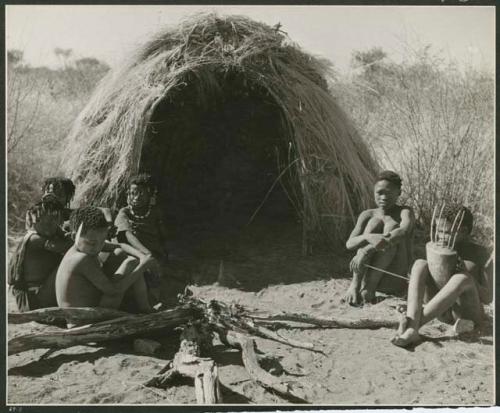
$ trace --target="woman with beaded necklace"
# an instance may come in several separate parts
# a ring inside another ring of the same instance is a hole
[[[166,264],[168,255],[165,245],[166,238],[161,216],[160,212],[157,207],[153,204],[152,200],[156,192],[156,187],[151,176],[145,172],[134,177],[130,180],[127,195],[127,206],[120,209],[115,220],[118,241],[129,244],[144,254],[154,259],[153,268],[146,276],[146,281],[154,300],[158,302],[159,294],[160,278],[162,271]]]

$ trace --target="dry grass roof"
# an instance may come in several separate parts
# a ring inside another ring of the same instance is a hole
[[[76,121],[67,141],[68,149],[63,158],[63,168],[77,183],[76,201],[110,205],[114,203],[131,175],[138,172],[148,124],[159,102],[181,91],[188,78],[197,78],[200,93],[208,96],[216,85],[215,76],[231,70],[239,71],[251,83],[263,88],[280,107],[287,135],[299,158],[293,165],[300,179],[300,189],[303,199],[301,214],[313,225],[319,224],[321,215],[352,216],[371,204],[374,177],[377,167],[364,143],[329,91],[326,83],[333,76],[329,63],[305,53],[279,29],[239,16],[220,17],[214,14],[195,15],[176,27],[162,31],[140,48],[119,68],[109,73],[98,86],[93,96]]]

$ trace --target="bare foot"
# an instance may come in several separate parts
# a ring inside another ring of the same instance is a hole
[[[397,334],[391,339],[391,343],[397,346],[402,347],[406,347],[410,345],[419,341],[420,337],[417,330],[413,327],[409,327],[401,334]]]
[[[164,304],[162,302],[158,302],[158,303],[152,306],[152,308],[153,312],[157,312],[162,311],[166,308]]]
[[[357,292],[355,287],[350,286],[341,300],[342,303],[346,303],[350,305],[357,306],[360,304],[360,300],[358,292]]]

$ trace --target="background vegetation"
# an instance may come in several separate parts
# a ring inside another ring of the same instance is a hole
[[[54,53],[61,59],[61,68],[53,69],[45,67],[31,67],[23,60],[23,52],[19,50],[8,50],[7,83],[7,131],[8,183],[8,225],[10,237],[17,235],[24,229],[25,210],[41,196],[40,188],[44,178],[58,173],[58,155],[62,151],[65,138],[74,120],[85,104],[98,82],[109,69],[105,63],[93,58],[73,59],[71,49],[55,49]]]
[[[382,167],[399,172],[403,178],[403,201],[414,207],[421,226],[428,225],[433,206],[440,200],[463,203],[472,209],[477,221],[475,236],[485,244],[493,243],[494,195],[494,75],[471,68],[459,70],[454,62],[444,61],[427,46],[415,51],[409,51],[404,62],[393,62],[381,48],[352,52],[352,70],[348,76],[339,76],[331,84],[332,91],[350,115],[361,134],[370,145]],[[8,214],[9,236],[14,236],[23,231],[25,209],[40,196],[40,186],[43,178],[58,173],[58,156],[71,125],[102,77],[109,69],[105,63],[93,58],[73,59],[71,50],[55,49],[54,53],[61,59],[61,68],[31,67],[24,62],[22,50],[8,50],[8,109],[7,132],[8,174]]]
[[[440,201],[462,203],[473,211],[476,220],[474,236],[487,245],[493,243],[494,209],[494,85],[493,74],[476,70],[470,67],[460,70],[455,62],[442,60],[428,45],[417,50],[408,51],[405,61],[397,63],[391,61],[382,49],[377,48],[361,52],[354,52],[352,58],[353,74],[347,79],[340,79],[333,89],[374,151],[382,167],[394,170],[401,174],[403,179],[403,201],[413,207],[421,225],[428,228],[434,206]]]

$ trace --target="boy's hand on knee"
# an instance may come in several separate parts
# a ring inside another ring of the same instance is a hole
[[[355,272],[360,273],[363,269],[364,264],[367,262],[368,258],[368,254],[364,251],[361,248],[358,252],[353,258],[350,263],[350,268],[351,272]]]

